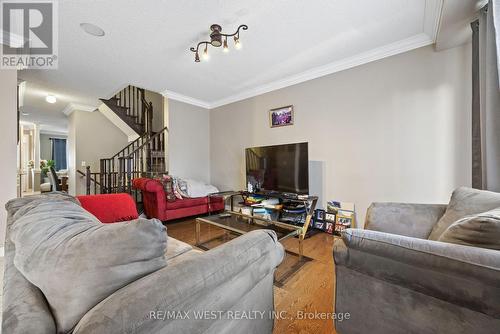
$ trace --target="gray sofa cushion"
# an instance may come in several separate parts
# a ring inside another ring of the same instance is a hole
[[[447,205],[437,204],[421,204],[399,203],[372,203],[367,211],[365,229],[413,237],[418,238],[427,239],[433,228],[446,210]]]
[[[193,249],[190,245],[186,243],[171,237],[168,237],[167,242],[167,247],[165,252],[165,256],[167,263],[171,260],[183,254],[192,250]]]
[[[440,236],[439,241],[472,246],[500,250],[500,208],[496,208],[496,209],[486,212],[466,217],[461,219],[454,223]]]
[[[27,279],[41,290],[47,299],[56,322],[57,331],[61,333],[71,331],[88,310],[122,287],[166,265],[165,257],[166,239],[165,227],[157,220],[140,219],[129,222],[110,224],[102,224],[92,215],[71,201],[51,200],[44,199],[34,201],[18,209],[14,216],[15,222],[11,227],[10,236],[16,248],[14,264]]]
[[[284,255],[284,248],[278,241],[275,232],[268,230],[256,230],[243,235],[202,254],[193,250],[178,256],[170,261],[168,266],[130,284],[101,302],[84,316],[75,329],[74,334],[121,334],[125,333],[138,334],[173,333],[177,334],[226,333],[271,333],[273,322],[268,316],[273,308],[273,276],[275,268],[282,262]],[[265,318],[247,321],[239,320],[239,330],[234,330],[227,319],[205,317],[197,318],[194,313],[209,311],[221,312],[224,318],[229,310],[236,312],[246,311],[265,312]],[[156,311],[188,315],[189,318],[182,319],[168,316],[160,320],[151,317],[151,313]],[[224,322],[223,328],[218,326],[219,320]],[[180,258],[184,260],[175,263]]]
[[[343,266],[373,277],[375,279],[383,280],[463,307],[499,318],[500,302],[500,251],[493,250],[402,236],[381,232],[357,229],[347,229],[342,235],[342,239],[334,241],[334,258],[336,266]]]
[[[20,208],[34,201],[41,200],[54,200],[69,201],[74,203],[80,206],[80,203],[77,198],[63,192],[52,192],[48,193],[41,194],[28,196],[20,198],[16,198],[11,200],[6,203],[5,208],[9,215],[14,216]]]
[[[485,191],[464,187],[460,187],[453,192],[451,199],[444,215],[443,216],[434,227],[429,237],[430,240],[438,240],[446,229],[458,220],[470,215],[478,214],[487,211],[500,207],[500,193]]]

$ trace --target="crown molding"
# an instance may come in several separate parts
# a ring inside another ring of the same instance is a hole
[[[251,89],[235,95],[209,103],[211,109],[259,95],[307,81],[348,69],[371,62],[428,45],[433,44],[433,40],[425,32],[412,37],[378,48],[347,58],[325,65],[314,68],[296,75]]]
[[[213,101],[204,101],[168,90],[165,90],[162,94],[168,98],[209,109],[215,108],[259,95],[314,79],[358,66],[425,46],[430,45],[435,43],[439,29],[442,14],[443,4],[443,0],[425,0],[425,4],[423,26],[423,32],[408,38],[346,58],[322,66],[316,67],[301,73],[279,80],[259,86],[225,98]]]
[[[434,44],[436,41],[440,26],[443,8],[443,0],[426,0],[425,3],[424,15],[423,32],[429,36],[432,40]]]
[[[208,102],[194,98],[178,93],[168,90],[164,90],[164,91],[160,93],[160,94],[169,99],[175,100],[181,102],[201,107],[206,109],[210,109],[212,105]]]
[[[82,111],[89,112],[93,112],[98,108],[94,106],[78,104],[73,103],[69,103],[62,111],[66,116],[68,116],[75,111]]]
[[[48,130],[40,129],[40,134],[55,136],[67,137],[68,135],[68,131],[63,132],[61,131]]]

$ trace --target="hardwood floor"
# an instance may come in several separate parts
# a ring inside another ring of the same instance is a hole
[[[308,319],[300,319],[299,311],[309,312],[333,313],[334,283],[334,276],[332,251],[334,237],[325,233],[318,233],[304,241],[304,255],[313,259],[302,266],[299,270],[286,280],[282,287],[274,287],[276,312],[286,312],[286,319],[277,319],[275,323],[274,334],[328,334],[335,333],[332,320]],[[168,235],[194,246],[195,240],[195,219],[186,220],[167,224]],[[201,240],[208,240],[224,234],[223,230],[207,224],[201,224]],[[298,239],[292,238],[282,242],[286,249],[293,252],[298,252]]]

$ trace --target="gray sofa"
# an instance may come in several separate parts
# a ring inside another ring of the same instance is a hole
[[[76,334],[125,333],[273,333],[273,319],[269,316],[274,308],[273,289],[273,279],[275,268],[283,260],[284,250],[273,231],[261,230],[249,233],[207,252],[201,252],[178,240],[168,237],[165,255],[167,265],[119,289],[90,309],[70,332]],[[3,310],[2,333],[9,334],[23,333],[52,334],[64,332],[57,328],[52,309],[41,290],[27,280],[14,264],[15,245],[9,236],[16,221],[15,212],[30,200],[20,199],[8,204],[8,217],[5,247],[5,268],[3,294]],[[237,314],[241,311],[261,311],[262,316],[255,320],[240,320]]]
[[[335,311],[350,314],[350,319],[334,323],[339,334],[364,333],[376,334],[381,333],[475,333],[500,333],[500,251],[442,242],[428,239],[434,227],[447,209],[446,205],[400,204],[396,203],[374,203],[368,210],[365,229],[349,229],[334,244],[334,253],[336,284]]]

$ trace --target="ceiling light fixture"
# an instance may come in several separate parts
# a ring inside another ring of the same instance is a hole
[[[105,35],[105,34],[104,30],[96,25],[89,23],[81,23],[80,26],[85,32],[93,36],[101,37]]]
[[[46,98],[46,102],[51,103],[51,104],[56,103],[57,100],[55,96],[53,95],[47,95]]]
[[[228,52],[229,50],[227,42],[227,37],[233,37],[234,39],[236,49],[241,49],[241,45],[239,33],[240,33],[240,29],[245,30],[249,29],[247,25],[240,25],[237,29],[235,33],[231,34],[226,34],[222,33],[222,28],[219,24],[214,24],[210,26],[211,33],[210,34],[210,41],[202,41],[198,43],[196,47],[191,47],[190,50],[195,53],[195,62],[200,62],[199,54],[199,50],[200,46],[205,46],[202,57],[205,60],[209,59],[208,52],[208,45],[211,45],[215,47],[219,47],[223,45],[223,51]],[[224,37],[224,42],[221,41]]]

